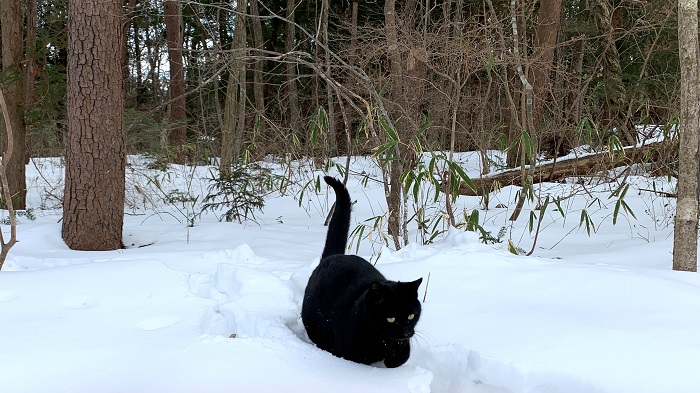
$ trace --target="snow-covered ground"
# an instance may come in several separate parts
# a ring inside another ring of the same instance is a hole
[[[185,225],[193,207],[189,202],[161,205],[158,191],[143,176],[156,176],[134,159],[136,171],[130,173],[124,236],[128,249],[106,252],[71,252],[61,240],[56,197],[60,197],[61,160],[39,160],[29,164],[30,202],[37,220],[19,217],[18,243],[11,251],[0,277],[0,393],[312,392],[621,393],[700,393],[700,274],[671,271],[673,200],[645,190],[674,190],[671,183],[633,173],[627,179],[632,185],[624,199],[638,219],[622,212],[613,226],[612,217],[617,197],[608,198],[619,184],[591,180],[582,184],[547,184],[535,187],[541,196],[560,196],[565,218],[551,204],[546,212],[532,257],[509,254],[506,243],[483,244],[476,233],[453,229],[429,245],[419,245],[415,226],[409,235],[413,243],[397,252],[381,247],[376,236],[361,243],[358,254],[377,262],[376,266],[392,280],[425,279],[419,293],[425,298],[410,360],[402,367],[391,369],[354,364],[321,351],[308,342],[299,315],[304,285],[320,255],[326,229],[322,224],[333,197],[323,186],[319,194],[307,188],[300,203],[295,198],[307,180],[321,173],[296,167],[295,182],[285,195],[272,194],[256,223],[219,223],[213,214],[197,217],[193,228]],[[458,213],[480,209],[480,224],[495,236],[499,231],[525,252],[532,247],[534,236],[527,228],[533,205],[527,204],[517,224],[508,221],[518,188],[507,186],[493,195],[486,211],[477,197],[461,197],[456,206]],[[384,212],[383,189],[374,181],[363,182],[360,173],[376,177],[379,170],[364,158],[355,158],[349,187],[356,204],[353,218],[357,224]],[[175,168],[158,183],[196,196],[206,191],[207,168]],[[479,174],[475,155],[465,154],[459,158],[471,175]],[[584,208],[595,228],[589,236],[579,223]]]

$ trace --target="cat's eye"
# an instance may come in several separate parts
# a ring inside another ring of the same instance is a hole
[[[387,320],[390,323],[394,323],[396,319],[395,317],[388,317]]]
[[[412,320],[416,317],[415,316],[414,314],[410,314],[409,316],[408,314],[408,320]]]

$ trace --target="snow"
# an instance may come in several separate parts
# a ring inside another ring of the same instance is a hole
[[[302,163],[294,163],[294,181],[285,195],[272,194],[256,223],[219,223],[213,213],[196,218],[194,227],[185,226],[193,205],[164,205],[161,197],[172,189],[193,193],[205,193],[208,168],[173,167],[161,193],[144,177],[158,174],[145,168],[145,160],[132,158],[124,232],[127,249],[103,252],[70,251],[60,237],[60,159],[36,160],[27,167],[35,221],[20,217],[17,245],[11,250],[0,278],[0,393],[165,392],[277,392],[544,393],[688,393],[700,391],[700,274],[671,271],[673,200],[643,189],[674,190],[668,180],[635,174],[627,179],[632,185],[625,199],[638,219],[622,213],[616,225],[611,224],[616,198],[609,195],[619,184],[593,179],[587,184],[546,184],[536,187],[539,195],[563,196],[564,218],[551,204],[546,211],[533,257],[509,254],[505,243],[483,244],[476,233],[452,228],[430,245],[419,245],[416,228],[411,228],[411,244],[398,251],[387,249],[376,235],[360,243],[359,254],[372,260],[388,278],[406,281],[424,277],[420,295],[425,298],[410,361],[395,370],[351,363],[315,348],[306,338],[299,314],[305,282],[319,259],[326,230],[322,223],[333,198],[323,186],[318,195],[307,188],[301,203],[294,199],[306,182],[321,173]],[[480,224],[495,235],[503,226],[517,247],[529,252],[534,239],[527,222],[534,205],[528,203],[516,224],[508,222],[517,188],[508,186],[493,194],[488,211],[477,197],[460,197],[458,211],[480,209]],[[378,178],[378,168],[365,158],[354,158],[349,188],[356,202],[353,219],[357,225],[384,212],[383,191],[377,182],[363,182],[363,175]],[[457,158],[472,176],[478,173],[477,155],[463,154]],[[586,209],[596,227],[590,236],[578,222],[581,210]]]

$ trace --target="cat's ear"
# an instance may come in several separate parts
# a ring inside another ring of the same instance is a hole
[[[417,292],[420,285],[421,285],[423,279],[422,277],[414,281],[406,283],[413,289]]]
[[[374,282],[370,284],[367,294],[367,298],[374,304],[379,304],[383,303],[385,299],[385,295],[389,288],[383,283],[379,282]]]

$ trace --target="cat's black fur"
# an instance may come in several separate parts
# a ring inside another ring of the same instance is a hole
[[[331,177],[324,177],[325,181],[334,189],[336,196],[336,206],[330,222],[321,261],[311,275],[305,291],[301,315],[303,323],[310,339],[320,348],[340,357],[363,364],[369,364],[384,360],[385,367],[397,367],[405,363],[410,355],[409,339],[413,336],[415,326],[420,316],[421,308],[417,292],[423,278],[406,283],[387,280],[372,264],[360,257],[353,255],[344,255],[350,224],[351,202],[348,191],[340,181]]]

